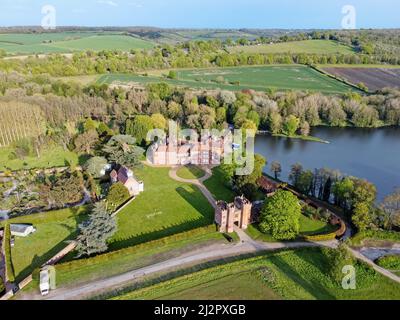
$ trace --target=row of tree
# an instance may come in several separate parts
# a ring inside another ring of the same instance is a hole
[[[330,202],[342,208],[347,215],[351,217],[352,221],[357,228],[362,231],[372,228],[382,228],[387,230],[400,227],[400,189],[387,197],[381,204],[376,204],[377,191],[375,185],[363,179],[343,175],[338,171],[325,168],[321,169],[309,170],[304,170],[301,164],[293,164],[289,177],[289,181],[297,190],[306,195],[312,196],[326,202]],[[271,171],[278,179],[282,170],[281,165],[276,161],[271,164]]]

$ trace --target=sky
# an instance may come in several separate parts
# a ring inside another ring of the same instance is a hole
[[[296,29],[338,29],[342,27],[342,20],[344,16],[341,9],[346,5],[351,5],[355,8],[356,16],[356,28],[400,28],[400,1],[396,0],[253,0],[0,0],[0,26],[40,25],[43,18],[42,9],[44,5],[52,5],[55,9],[56,24],[60,26],[149,26],[169,28],[273,28]]]

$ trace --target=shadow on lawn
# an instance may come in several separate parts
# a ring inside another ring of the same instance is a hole
[[[337,298],[331,294],[324,286],[324,284],[319,282],[317,278],[311,281],[306,279],[289,264],[279,255],[271,257],[269,261],[273,264],[283,272],[285,276],[304,289],[308,293],[315,298],[319,300],[334,300]],[[302,251],[294,253],[301,259],[308,263],[318,267],[321,272],[325,273],[325,270],[320,269],[321,263],[320,259],[309,254],[303,250],[299,250]]]
[[[34,272],[35,269],[39,268],[67,246],[69,241],[74,240],[78,236],[78,232],[77,228],[74,228],[63,223],[62,222],[61,226],[67,229],[70,233],[70,235],[58,243],[54,245],[51,249],[44,254],[40,256],[36,254],[33,258],[30,264],[17,275],[16,276],[16,282],[19,282],[26,278],[29,275]],[[71,208],[75,220],[76,226],[83,222],[87,215],[83,212],[79,214],[78,213],[79,208]],[[29,216],[26,217],[29,219]]]
[[[214,212],[211,206],[198,189],[194,186],[190,186],[191,193],[182,187],[178,187],[176,190],[181,197],[203,216],[203,217],[182,223],[173,224],[166,226],[162,229],[147,233],[138,235],[128,238],[115,241],[109,244],[109,250],[113,251],[151,241],[156,240],[176,234],[192,230],[200,227],[204,227],[213,223],[214,216]]]

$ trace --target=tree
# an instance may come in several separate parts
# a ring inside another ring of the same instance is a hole
[[[256,154],[254,156],[254,168],[252,172],[250,174],[246,175],[235,176],[235,180],[234,183],[236,187],[240,190],[246,185],[249,184],[257,185],[257,181],[262,177],[263,171],[264,166],[265,167],[266,163],[266,159],[260,155]]]
[[[344,266],[349,265],[354,265],[354,259],[344,244],[340,244],[338,248],[335,250],[328,248],[323,249],[326,256],[328,260],[327,267],[328,268],[327,272],[334,281],[341,285],[342,280],[344,275],[342,271]]]
[[[124,203],[130,198],[130,195],[128,190],[122,183],[118,182],[118,183],[113,184],[110,189],[107,196],[107,204],[111,211],[115,210]]]
[[[304,121],[301,126],[300,129],[300,134],[303,136],[309,136],[310,134],[310,126],[308,122],[306,121]]]
[[[394,193],[386,197],[385,198],[382,203],[381,206],[384,211],[389,217],[389,221],[391,225],[398,227],[400,227],[400,188],[397,188]]]
[[[97,130],[97,126],[95,121],[93,119],[89,118],[84,122],[83,127],[85,132],[88,132],[92,130]]]
[[[135,140],[133,137],[125,135],[118,135],[111,138],[107,144],[103,147],[103,151],[109,161],[122,165],[130,167],[135,167],[139,165],[142,157],[144,153],[143,149],[135,145]]]
[[[219,95],[219,97],[223,104],[228,105],[228,106],[236,102],[237,99],[234,93],[230,91],[221,91]]]
[[[352,195],[354,188],[354,181],[347,177],[343,179],[336,182],[333,187],[333,193],[335,197],[335,204],[346,210],[349,210],[351,205],[351,201]]]
[[[79,153],[89,154],[93,154],[93,149],[100,138],[95,130],[90,130],[90,131],[82,133],[76,137],[74,142],[75,146],[75,151]]]
[[[309,170],[308,170],[300,173],[300,174],[295,185],[296,188],[302,193],[307,195],[310,194],[311,190],[313,186],[314,176],[313,172]]]
[[[269,122],[268,120],[270,132],[273,134],[278,134],[281,132],[282,128],[282,116],[277,112],[272,112],[269,117]]]
[[[89,159],[84,166],[84,169],[92,176],[97,179],[102,177],[104,174],[102,171],[108,163],[107,159],[103,157],[99,157],[97,156]]]
[[[117,230],[117,225],[115,219],[110,215],[104,202],[96,203],[89,216],[89,219],[83,223],[79,225],[80,234],[77,239],[78,244],[76,249],[78,252],[78,257],[86,256],[88,257],[95,254],[104,252],[108,250],[107,240],[114,235]]]
[[[169,72],[169,73],[167,77],[170,79],[176,79],[178,78],[177,73],[176,71],[172,70],[170,71]]]
[[[295,163],[297,164],[292,165],[291,169],[291,173],[289,175],[289,180],[293,186],[296,186],[298,183],[299,178],[301,174],[303,171],[303,166],[299,163]]]
[[[362,202],[356,204],[353,210],[352,221],[359,231],[366,231],[373,221],[370,213],[371,209],[368,203]]]
[[[282,168],[280,163],[276,161],[274,161],[273,163],[272,161],[271,168],[271,172],[274,173],[275,180],[279,180],[278,179],[282,172]]]
[[[284,134],[290,137],[295,135],[299,127],[300,121],[298,118],[292,115],[290,115],[290,116],[286,118],[283,126],[283,130]]]
[[[152,114],[151,117],[152,123],[154,128],[157,129],[165,130],[167,127],[167,121],[163,115],[159,113],[155,113],[157,114]]]
[[[61,177],[56,177],[56,181],[50,184],[50,190],[42,195],[48,203],[50,207],[54,207],[58,208],[63,207],[67,204],[71,204],[79,202],[83,199],[83,178],[81,172],[76,171],[72,173],[67,172],[60,176]]]
[[[265,233],[271,233],[274,238],[278,240],[290,240],[296,238],[299,233],[300,225],[301,207],[298,200],[291,192],[287,191],[279,190],[276,194],[266,200],[266,202],[261,212],[260,219],[260,230]]]
[[[137,115],[133,120],[129,119],[126,121],[126,125],[125,132],[127,135],[131,135],[136,138],[137,143],[140,145],[146,145],[147,143],[146,139],[148,132],[154,129],[154,125],[153,121],[151,117],[146,115]]]

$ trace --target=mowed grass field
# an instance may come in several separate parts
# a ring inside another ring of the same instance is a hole
[[[277,43],[261,45],[245,46],[237,46],[228,48],[229,52],[236,53],[242,52],[247,53],[261,53],[265,54],[284,53],[291,53],[298,54],[302,53],[309,54],[354,54],[355,52],[353,48],[339,43],[335,41],[327,40],[305,40],[303,41],[297,41],[281,43]]]
[[[164,82],[168,83],[174,86],[178,86],[194,88],[215,89],[238,91],[246,89],[251,89],[259,91],[264,91],[269,88],[285,90],[317,91],[331,94],[347,92],[353,88],[313,69],[302,65],[271,65],[267,66],[256,66],[204,69],[177,70],[177,79],[168,79],[162,76],[152,75],[145,76],[130,74],[113,74],[101,76],[96,82],[100,84],[128,84],[145,85],[149,83]]]
[[[180,183],[173,180],[169,177],[169,168],[151,168],[145,165],[143,168],[135,170],[135,174],[140,180],[144,181],[145,191],[139,196],[117,215],[118,231],[110,241],[110,249],[113,250],[135,245],[149,241],[155,240],[181,232],[187,231],[195,228],[212,224],[214,216],[214,211],[212,207],[197,187],[189,184]]]
[[[114,299],[129,300],[154,299],[173,300],[177,299],[187,300],[191,299],[214,300],[234,300],[238,299],[263,300],[287,299],[294,300],[392,300],[400,299],[400,285],[382,276],[363,264],[355,263],[357,274],[357,290],[343,290],[340,283],[335,282],[328,273],[330,263],[324,250],[319,248],[306,248],[265,254],[254,258],[250,258],[217,266],[182,276],[115,297]]]
[[[0,49],[5,50],[8,54],[15,55],[43,54],[50,53],[68,53],[77,51],[90,50],[98,51],[105,50],[117,50],[128,51],[132,49],[148,49],[155,46],[152,42],[126,35],[109,33],[83,32],[62,32],[60,33],[24,34],[0,34]]]
[[[25,238],[15,237],[15,245],[11,251],[11,256],[15,274],[17,281],[20,281],[33,272],[34,269],[39,267],[50,259],[61,250],[68,245],[67,241],[74,239],[77,235],[77,228],[79,223],[83,222],[86,218],[84,206],[79,208],[73,208],[30,215],[8,220],[9,223],[14,223],[31,224],[38,230]]]

